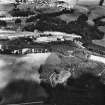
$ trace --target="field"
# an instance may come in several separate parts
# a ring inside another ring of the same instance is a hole
[[[1,37],[14,36],[18,37],[23,35],[23,37],[12,40],[5,40],[4,46],[1,48],[0,61],[0,105],[5,105],[13,103],[20,103],[36,101],[40,102],[44,102],[53,105],[105,105],[105,65],[103,60],[105,56],[100,55],[105,55],[105,41],[105,7],[103,6],[101,7],[96,5],[98,0],[97,0],[95,5],[91,3],[91,5],[83,5],[76,8],[72,11],[65,10],[61,11],[56,8],[48,8],[35,10],[40,14],[37,14],[25,20],[24,19],[24,24],[21,28],[21,30],[15,31],[6,30],[3,26],[0,33]],[[24,36],[36,34],[34,32],[35,28],[39,31],[59,31],[69,33],[74,33],[77,35],[81,35],[83,39],[77,39],[73,41],[62,41],[64,42],[59,41],[46,43],[36,43],[34,38],[24,38]],[[9,16],[8,12],[15,6],[6,4],[4,5],[0,5],[0,16],[2,17]],[[17,30],[18,26],[22,26],[21,22],[16,24],[14,19],[13,21],[9,23],[13,27]],[[79,47],[77,42],[82,41],[84,48],[87,44],[87,49]],[[29,52],[22,54],[23,48],[31,49]],[[96,56],[90,56],[93,52],[86,51],[90,49],[95,50],[94,54],[97,53]],[[59,80],[67,78],[63,83]],[[98,18],[100,17],[104,17],[96,21],[93,21]],[[0,42],[2,45],[4,41],[1,38]],[[69,77],[65,74],[69,72]],[[101,62],[96,61],[99,58]],[[102,47],[96,46],[97,45],[104,46]],[[89,13],[86,12],[89,8]],[[81,19],[80,16],[84,16]],[[38,52],[39,49],[42,52]],[[20,7],[23,9],[25,7]],[[30,103],[26,105],[31,105]],[[17,27],[14,26],[17,25]],[[22,18],[21,19],[23,22]],[[102,56],[98,57],[97,56]]]

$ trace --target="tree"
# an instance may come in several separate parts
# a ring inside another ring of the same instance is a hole
[[[100,0],[99,5],[102,6],[104,2],[104,0]]]
[[[15,24],[21,24],[21,19],[16,19],[15,22]]]
[[[7,25],[8,24],[4,21],[0,20],[0,26],[2,27],[6,27]]]

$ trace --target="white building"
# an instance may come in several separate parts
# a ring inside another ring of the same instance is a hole
[[[57,38],[55,37],[39,37],[34,41],[36,42],[40,42],[38,43],[42,42],[46,42],[57,41]]]

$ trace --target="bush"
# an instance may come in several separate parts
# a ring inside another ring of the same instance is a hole
[[[7,25],[8,24],[4,21],[0,20],[0,27],[6,27]]]
[[[35,13],[33,12],[28,10],[26,11],[21,10],[17,8],[15,8],[9,13],[13,16],[19,17],[19,16],[23,17],[21,16],[26,17],[30,15],[33,15]]]
[[[21,19],[16,19],[15,22],[15,24],[21,24]]]
[[[34,32],[35,29],[35,25],[33,24],[32,24],[25,26],[23,29],[23,31],[27,31]]]

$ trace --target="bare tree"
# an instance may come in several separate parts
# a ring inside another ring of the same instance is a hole
[[[102,6],[104,2],[104,0],[100,0],[99,5]]]

